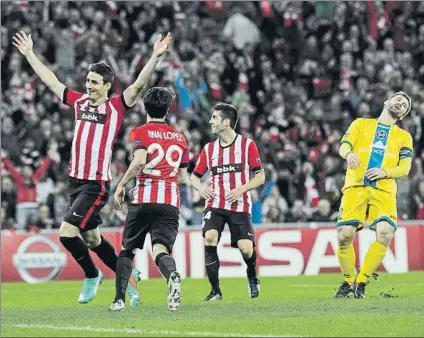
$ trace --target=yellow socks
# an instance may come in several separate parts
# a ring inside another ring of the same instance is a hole
[[[352,285],[355,280],[356,271],[355,268],[356,257],[354,248],[352,243],[344,246],[339,245],[337,253],[341,270],[345,277],[345,281]]]
[[[366,283],[368,279],[377,269],[386,255],[387,249],[388,247],[384,245],[377,241],[375,241],[370,247],[367,253],[362,267],[358,276],[356,280],[357,283]]]

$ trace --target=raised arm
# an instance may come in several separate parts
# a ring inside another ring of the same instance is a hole
[[[22,55],[24,55],[34,71],[46,86],[57,96],[62,99],[65,85],[59,81],[55,74],[47,67],[42,63],[33,50],[33,42],[30,34],[27,36],[25,32],[21,31],[20,33],[16,33],[13,37],[14,42],[12,43],[19,51]]]
[[[158,62],[160,56],[167,50],[172,38],[170,32],[163,40],[161,34],[159,34],[154,45],[154,49],[153,54],[138,76],[134,83],[124,90],[124,95],[125,103],[129,106],[134,105],[138,96],[146,85],[148,84]]]

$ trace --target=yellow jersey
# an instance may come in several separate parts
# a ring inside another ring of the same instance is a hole
[[[368,180],[364,175],[367,170],[373,168],[378,168],[387,169],[397,167],[402,160],[407,159],[411,159],[413,155],[413,143],[411,134],[396,125],[386,125],[375,119],[359,118],[352,122],[342,139],[341,144],[347,143],[355,154],[360,158],[361,164],[357,169],[353,169],[348,166],[344,185],[342,191],[350,187],[359,186],[368,186],[388,192],[396,196],[397,190],[395,179],[391,178],[380,179],[373,181]]]

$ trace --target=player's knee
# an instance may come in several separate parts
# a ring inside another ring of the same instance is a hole
[[[79,228],[67,222],[63,221],[62,222],[59,231],[59,237],[74,237],[78,236],[79,232]]]
[[[342,246],[344,246],[350,244],[353,240],[356,230],[353,226],[340,226],[338,229],[338,244]]]
[[[215,230],[210,230],[206,231],[204,236],[205,238],[205,245],[210,246],[216,246],[218,243],[218,232]]]
[[[89,239],[84,239],[84,240],[86,244],[89,249],[93,249],[97,247],[101,244],[101,238],[91,238]]]
[[[154,260],[156,260],[156,257],[163,253],[168,254],[169,254],[169,252],[165,245],[159,243],[155,243],[152,248],[153,256]]]
[[[243,256],[248,258],[252,256],[253,252],[253,242],[250,240],[239,240],[237,243],[237,245],[240,251]]]
[[[97,228],[92,230],[91,230],[81,233],[82,238],[83,236],[84,241],[89,249],[93,249],[97,247],[101,244],[102,239],[101,238],[100,230]]]
[[[394,236],[394,229],[392,225],[385,221],[381,221],[383,222],[379,222],[376,226],[377,236],[377,241],[384,245],[388,246],[393,238]]]

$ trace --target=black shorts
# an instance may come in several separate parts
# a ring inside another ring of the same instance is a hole
[[[206,208],[203,213],[203,222],[202,227],[203,237],[205,236],[205,232],[209,230],[217,230],[219,235],[218,240],[219,241],[226,222],[228,224],[231,236],[231,247],[238,248],[237,243],[239,240],[246,239],[251,240],[255,247],[254,233],[251,221],[251,215],[246,212],[234,212],[227,210],[215,208]]]
[[[179,220],[179,209],[171,205],[154,203],[144,203],[142,204],[130,204],[129,211],[126,220],[122,243],[123,247],[128,250],[132,250],[136,248],[143,249],[146,235],[150,233],[152,245],[157,244],[163,244],[171,254],[178,232]]]
[[[95,229],[103,223],[100,215],[101,210],[107,202],[110,194],[110,182],[89,180],[80,180],[69,176],[70,208],[64,218],[64,221],[78,227],[83,232]]]

